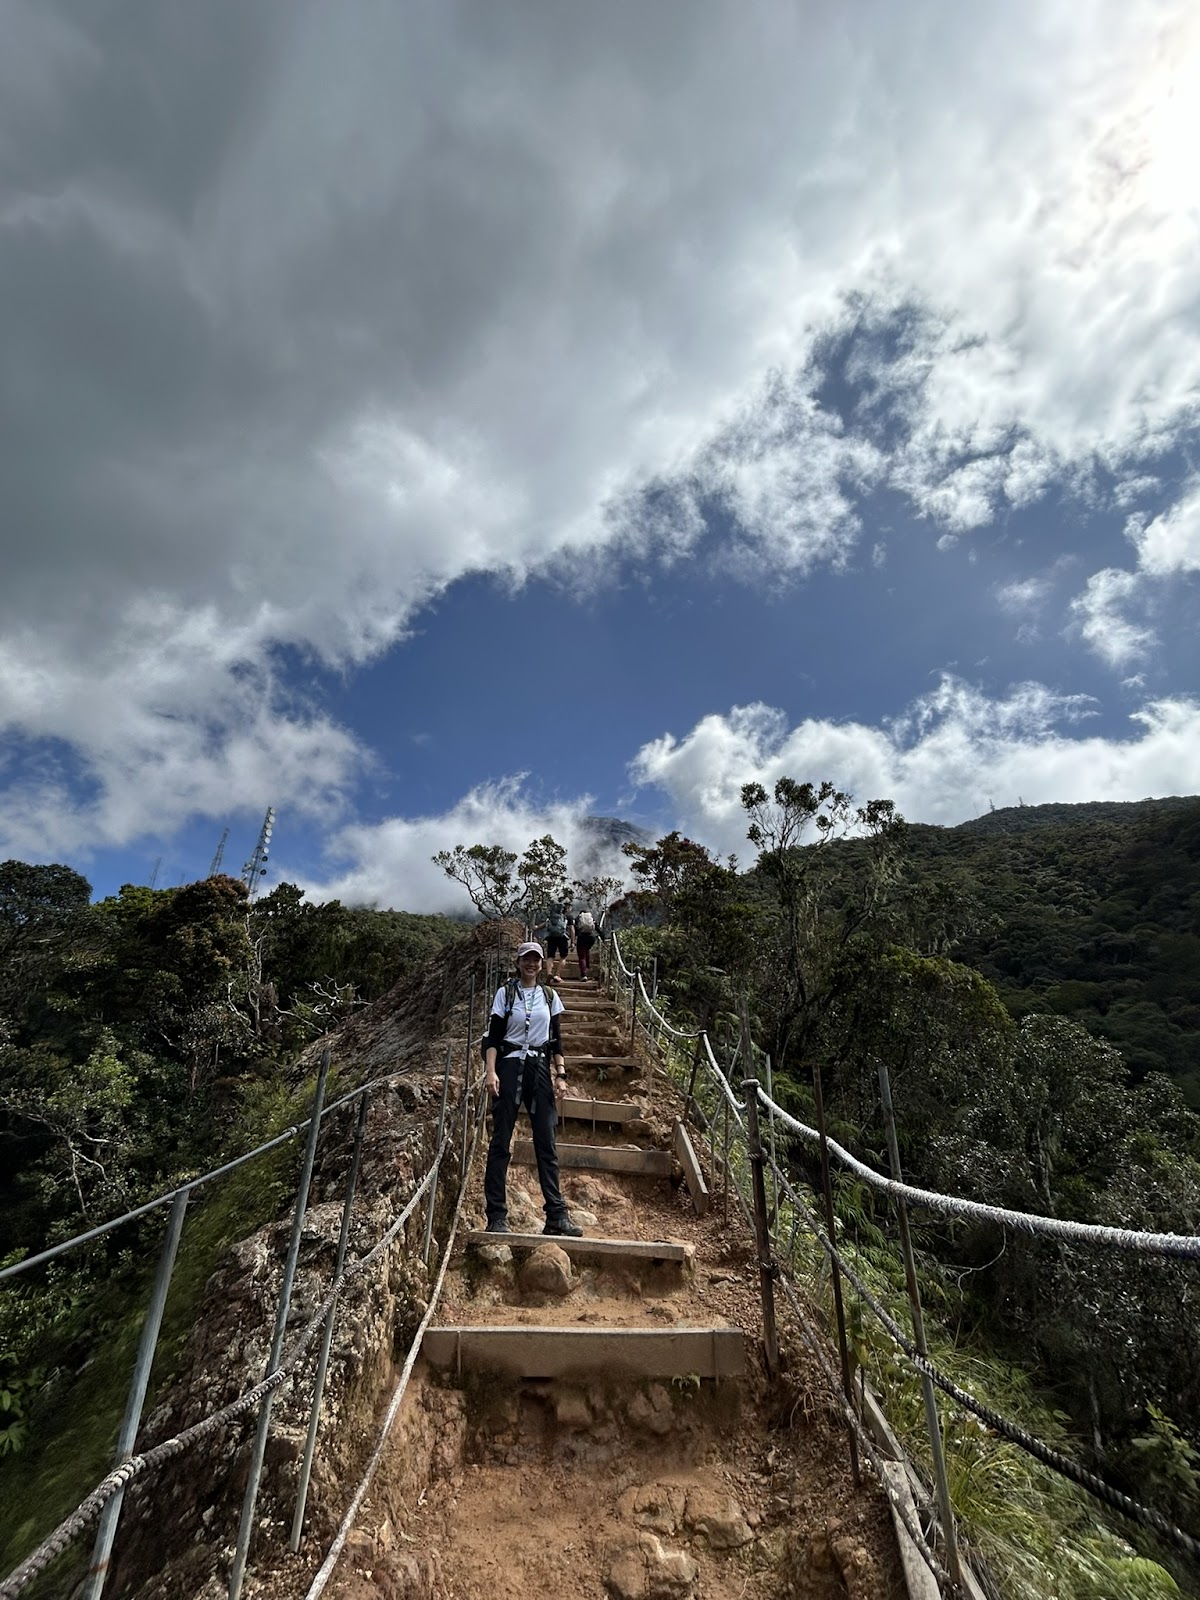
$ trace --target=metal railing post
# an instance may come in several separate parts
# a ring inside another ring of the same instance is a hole
[[[774,1223],[779,1217],[779,1182],[777,1164],[776,1131],[773,1103],[768,1109],[768,1125],[770,1154],[772,1177],[772,1205],[771,1216]],[[765,1061],[766,1093],[770,1101],[774,1102],[772,1065],[771,1056],[767,1053]]]
[[[631,1002],[630,1013],[630,1024],[629,1047],[632,1054],[635,1042],[636,1031],[637,981],[638,970],[632,974],[630,982],[630,998]]]
[[[747,1128],[752,1176],[755,1230],[763,1314],[764,1344],[768,1374],[772,1380],[779,1374],[779,1355],[775,1313],[773,1280],[777,1269],[771,1255],[771,1243],[767,1215],[763,1167],[764,1159],[759,1127],[757,1102],[758,1082],[752,1078],[744,1080],[742,1086],[746,1094]]]
[[[836,1251],[837,1241],[830,1166],[820,1065],[814,1065],[814,1095],[821,1154],[821,1172],[826,1221],[831,1249]],[[848,1405],[854,1410],[853,1384],[849,1360],[840,1270],[837,1260],[831,1255],[830,1262],[844,1394]],[[853,1428],[847,1426],[853,1478],[857,1488],[861,1481],[857,1442]]]
[[[724,1224],[728,1228],[729,1216],[729,1191],[730,1175],[729,1171],[730,1153],[730,1113],[728,1097],[722,1096],[724,1111],[723,1157],[723,1202]]]
[[[336,1304],[327,1313],[321,1349],[317,1366],[305,1448],[300,1471],[294,1515],[289,1544],[293,1553],[299,1550],[307,1498],[333,1333]],[[348,1245],[352,1207],[361,1160],[362,1149],[368,1106],[368,1094],[364,1092],[361,1098],[345,1195],[333,1275],[334,1282],[342,1275]]]
[[[327,1045],[322,1053],[303,1166],[295,1204],[290,1241],[282,1279],[271,1348],[264,1376],[269,1378],[279,1367],[290,1307],[291,1295],[324,1105],[325,1090],[331,1059],[331,1049]],[[258,1493],[260,1485],[274,1395],[273,1391],[265,1396],[261,1406],[229,1583],[229,1600],[239,1600],[244,1579]]]
[[[472,971],[470,982],[467,1045],[463,1085],[463,1130],[459,1169],[460,1187],[465,1177],[468,1147],[468,1132],[471,1119],[471,1108],[470,1104],[472,1071],[475,1058],[475,1028],[474,1021],[475,999],[475,977]]]
[[[442,1092],[433,1166],[434,1174],[430,1187],[425,1227],[422,1259],[427,1266],[429,1258],[440,1171],[441,1154],[447,1108],[452,1056],[452,1045],[447,1045]]]
[[[946,1549],[947,1567],[954,1582],[961,1587],[962,1578],[954,1513],[949,1491],[941,1430],[933,1382],[926,1372],[921,1377],[927,1428],[930,1443],[936,1489]],[[894,1199],[900,1236],[915,1344],[922,1357],[928,1357],[918,1281],[905,1200],[897,1194]],[[892,1176],[896,1182],[903,1181],[888,1070],[881,1060],[877,1067]]]
[[[119,1466],[132,1456],[138,1431],[190,1192],[184,1188],[173,1200],[146,1315],[142,1328],[124,1415],[116,1447],[114,1465]],[[84,1600],[100,1600],[107,1579],[111,1554],[124,1497],[122,1488],[106,1504],[101,1514],[83,1593]]]

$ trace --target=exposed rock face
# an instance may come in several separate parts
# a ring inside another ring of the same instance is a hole
[[[656,1383],[650,1386],[648,1391],[635,1394],[628,1407],[628,1416],[630,1421],[653,1434],[661,1436],[670,1432],[675,1424],[675,1413],[670,1394],[663,1385]]]
[[[562,1298],[569,1294],[573,1285],[571,1260],[559,1246],[547,1244],[534,1249],[519,1270],[518,1281],[523,1295]]]
[[[352,1219],[349,1256],[351,1263],[378,1243],[428,1164],[440,1105],[446,1040],[437,1034],[449,1008],[464,999],[472,967],[479,978],[483,954],[495,937],[495,928],[471,933],[346,1026],[333,1045],[338,1060],[350,1067],[350,1084],[405,1067],[408,1077],[372,1090]],[[226,1593],[229,1555],[244,1490],[257,1413],[250,1412],[198,1442],[147,1482],[135,1481],[127,1494],[109,1591],[148,1600],[185,1600]],[[408,1345],[427,1302],[430,1274],[401,1234],[370,1270],[347,1285],[339,1304],[305,1526],[305,1544],[324,1544],[333,1533],[374,1436],[375,1419],[396,1381],[393,1352]],[[154,1445],[206,1417],[258,1382],[264,1374],[291,1223],[290,1204],[282,1215],[228,1249],[206,1286],[200,1310],[173,1379],[144,1423],[138,1448]],[[357,1108],[350,1104],[331,1114],[321,1136],[302,1238],[285,1351],[328,1293]],[[276,1395],[251,1561],[252,1573],[280,1560],[285,1552],[311,1395],[311,1381],[303,1381]],[[404,1551],[379,1564],[373,1591],[398,1600],[427,1600],[434,1587],[433,1570]],[[419,1471],[427,1471],[440,1450],[446,1470],[465,1433],[462,1420],[445,1414],[420,1455]],[[289,1070],[297,1085],[313,1072],[324,1043],[315,1043]],[[462,1029],[456,1017],[450,1030],[457,1041]]]
[[[716,1550],[727,1550],[739,1548],[753,1540],[753,1534],[744,1517],[741,1509],[732,1497],[701,1488],[694,1488],[688,1492],[684,1521],[687,1527],[707,1539],[709,1546]]]
[[[688,1494],[682,1486],[670,1484],[648,1484],[626,1490],[619,1499],[619,1511],[643,1528],[656,1533],[675,1534],[682,1524]]]
[[[617,1552],[612,1562],[606,1582],[615,1600],[691,1600],[700,1568],[687,1552],[667,1550],[653,1532],[643,1532],[635,1542]]]

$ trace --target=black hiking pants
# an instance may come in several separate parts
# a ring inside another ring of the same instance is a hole
[[[488,1224],[507,1220],[506,1184],[512,1137],[522,1103],[528,1111],[547,1223],[562,1221],[567,1215],[567,1207],[560,1190],[556,1138],[557,1110],[548,1054],[537,1054],[523,1060],[517,1056],[498,1059],[499,1094],[492,1100],[493,1129],[486,1162],[484,1188]]]

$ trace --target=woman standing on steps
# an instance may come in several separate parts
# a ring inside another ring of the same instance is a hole
[[[494,998],[485,1050],[486,1086],[492,1102],[493,1130],[488,1152],[484,1184],[488,1232],[508,1233],[506,1187],[512,1137],[521,1104],[528,1110],[545,1212],[544,1234],[580,1237],[583,1230],[573,1223],[559,1187],[556,1128],[558,1109],[567,1085],[559,1019],[564,1009],[560,996],[539,982],[542,947],[530,941],[519,946],[517,954],[518,979],[499,988]]]

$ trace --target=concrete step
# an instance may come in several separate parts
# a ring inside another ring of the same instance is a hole
[[[576,1144],[560,1141],[556,1144],[560,1169],[618,1172],[636,1176],[670,1177],[674,1159],[669,1151]],[[517,1139],[513,1146],[512,1158],[519,1166],[536,1166],[536,1161],[532,1139]]]
[[[568,1096],[563,1100],[560,1110],[563,1117],[587,1122],[611,1124],[622,1124],[642,1118],[645,1110],[634,1102],[618,1102]]]
[[[519,1378],[649,1378],[694,1377],[715,1379],[741,1377],[746,1367],[742,1330],[724,1326],[665,1329],[605,1329],[527,1326],[430,1327],[423,1336],[422,1353],[432,1366],[460,1375],[469,1372],[492,1372]]]
[[[471,1230],[464,1235],[467,1246],[504,1244],[513,1249],[533,1249],[548,1243],[558,1246],[571,1258],[601,1258],[610,1262],[665,1262],[690,1267],[694,1260],[695,1246],[683,1242],[631,1240],[602,1237],[575,1238],[537,1233],[512,1233],[500,1235],[481,1230]]]
[[[588,1053],[577,1054],[569,1050],[566,1053],[566,1069],[569,1074],[573,1072],[589,1072],[601,1068],[607,1071],[627,1071],[636,1073],[646,1070],[643,1063],[632,1057],[620,1054],[606,1055],[595,1055]]]

